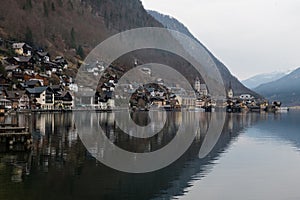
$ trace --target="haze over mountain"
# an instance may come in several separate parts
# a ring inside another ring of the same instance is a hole
[[[271,101],[276,101],[274,100],[281,101],[284,105],[291,106],[300,105],[300,68],[298,68],[287,75],[275,81],[270,82],[265,84],[263,84],[255,88],[254,91],[264,96]]]
[[[288,74],[290,72],[272,72],[270,73],[258,74],[258,75],[251,77],[245,80],[241,81],[245,86],[251,89],[253,89],[257,87],[262,84],[263,84],[277,80]]]
[[[198,39],[191,34],[187,27],[180,22],[176,19],[172,17],[165,15],[162,14],[155,11],[148,10],[149,15],[150,14],[157,20],[167,28],[173,30],[183,33],[195,40],[206,49],[214,60],[218,68],[219,69],[225,85],[227,89],[230,87],[234,90],[234,95],[239,95],[245,93],[247,93],[257,97],[261,96],[246,87],[235,77],[232,75],[225,65],[210,52]]]

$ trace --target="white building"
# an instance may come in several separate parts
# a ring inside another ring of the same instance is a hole
[[[36,87],[34,88],[26,88],[26,94],[28,95],[31,102],[31,106],[35,105],[33,106],[39,107],[43,109],[53,109],[54,107],[54,94],[53,90],[49,87]]]
[[[228,95],[227,93],[228,97],[229,98],[233,98],[234,96],[233,90],[230,88],[228,91]]]
[[[245,100],[249,100],[255,98],[249,94],[243,94],[239,96],[240,99]]]
[[[74,83],[70,84],[68,87],[70,88],[68,89],[74,92],[78,92],[78,85],[76,84],[72,84]]]

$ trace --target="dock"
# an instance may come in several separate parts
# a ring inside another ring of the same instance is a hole
[[[31,147],[32,141],[32,136],[30,132],[29,133],[29,128],[25,127],[20,127],[16,124],[0,124],[0,146],[5,147],[5,149],[21,151],[27,150]]]

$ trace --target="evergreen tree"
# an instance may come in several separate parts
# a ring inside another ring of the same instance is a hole
[[[61,8],[63,5],[63,1],[62,0],[58,0],[58,4]]]
[[[73,4],[71,0],[69,0],[68,3],[70,7],[71,10],[75,9],[74,8]]]
[[[25,38],[25,42],[30,45],[32,46],[33,44],[33,35],[31,29],[28,27],[26,27]]]
[[[24,10],[31,9],[32,8],[32,4],[31,0],[26,0],[26,1],[23,7]]]
[[[48,7],[46,2],[43,2],[44,16],[47,17],[48,17]]]
[[[51,4],[52,11],[55,11],[55,6],[53,2]]]
[[[77,55],[78,55],[83,59],[84,59],[84,55],[85,57],[83,49],[81,45],[79,45],[76,51]]]
[[[76,44],[75,31],[73,27],[72,28],[70,33],[71,37],[71,46],[72,48],[76,48]]]

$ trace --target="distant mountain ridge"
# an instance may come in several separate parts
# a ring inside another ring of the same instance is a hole
[[[166,27],[166,28],[180,32],[190,37],[196,41],[207,50],[207,51],[211,56],[219,69],[224,82],[226,89],[232,88],[234,92],[235,95],[238,95],[247,93],[259,98],[262,98],[262,96],[253,91],[246,87],[235,77],[231,74],[227,67],[208,50],[198,39],[191,34],[187,27],[186,27],[180,22],[176,19],[172,17],[156,12],[157,11],[148,10],[147,12],[151,15],[158,21]]]
[[[276,100],[280,101],[285,105],[291,106],[300,105],[300,67],[298,68],[287,75],[275,81],[270,82],[265,84],[263,84],[255,88],[254,91],[261,94],[271,101],[275,101]]]
[[[260,74],[256,75],[245,80],[241,81],[245,86],[251,89],[253,89],[261,85],[262,84],[268,83],[274,81],[275,81],[283,77],[289,73],[291,72],[271,72],[273,73],[268,73]]]

